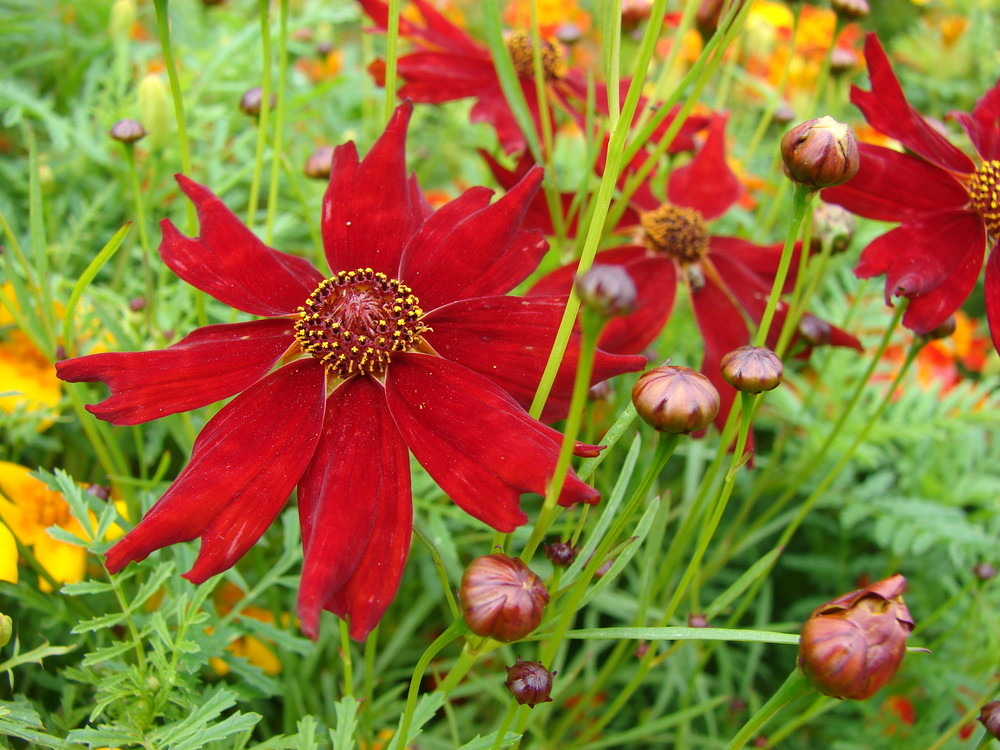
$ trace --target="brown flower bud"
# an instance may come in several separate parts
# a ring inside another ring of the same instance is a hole
[[[690,368],[679,366],[662,365],[643,374],[632,388],[632,399],[638,414],[645,421],[659,431],[670,433],[689,433],[707,427],[719,412],[720,398],[718,392],[706,376]]]
[[[870,14],[870,7],[867,0],[831,0],[831,7],[838,15],[847,20],[854,21],[868,17]]]
[[[833,75],[843,75],[856,69],[859,65],[859,57],[852,49],[845,47],[835,46],[831,52],[830,57],[830,70]]]
[[[517,641],[532,632],[542,620],[544,609],[550,598],[543,581],[520,560],[500,553],[478,557],[469,564],[462,578],[460,594],[464,620],[474,634],[505,642]]]
[[[774,122],[781,125],[788,125],[796,119],[796,114],[794,109],[787,103],[781,103],[774,112],[773,117]]]
[[[147,307],[147,300],[143,297],[134,297],[128,300],[128,304],[129,310],[133,312],[139,312]]]
[[[973,567],[973,572],[977,579],[984,581],[990,580],[997,576],[997,569],[993,564],[986,562],[981,562]]]
[[[858,172],[860,155],[857,139],[850,127],[828,116],[804,122],[788,131],[781,140],[781,153],[786,174],[797,183],[812,189],[831,187],[845,183]]]
[[[631,31],[647,21],[650,17],[653,4],[652,0],[622,0],[621,5],[621,26],[624,31]]]
[[[803,315],[798,326],[798,333],[805,342],[810,345],[824,345],[829,344],[832,338],[832,328],[829,323],[811,314],[807,313]]]
[[[565,567],[571,565],[575,560],[578,554],[578,550],[568,541],[558,541],[551,544],[545,544],[545,552],[546,556],[554,566],[561,567]]]
[[[508,673],[507,680],[503,682],[519,705],[527,705],[531,708],[540,703],[551,702],[552,679],[557,672],[549,672],[541,663],[525,661],[518,656],[515,665],[511,667],[505,667]]]
[[[948,338],[955,333],[957,325],[957,321],[954,315],[951,315],[942,323],[933,329],[924,334],[924,338],[928,340],[932,340]]]
[[[840,206],[819,201],[812,211],[814,249],[819,249],[825,244],[829,244],[831,252],[835,254],[842,253],[848,249],[853,239],[856,230],[857,222],[854,215]]]
[[[703,613],[691,613],[688,617],[688,627],[695,628],[708,628],[708,623],[707,616]]]
[[[992,736],[1000,740],[1000,700],[987,703],[981,709],[978,719]]]
[[[746,345],[738,348],[724,355],[721,361],[721,372],[725,381],[741,392],[754,394],[774,389],[781,383],[783,376],[783,363],[772,350],[765,347]]]
[[[241,111],[251,117],[258,117],[261,111],[263,104],[263,90],[260,86],[250,88],[242,95],[239,105]],[[269,109],[273,109],[276,104],[276,98],[274,94],[269,95]]]
[[[307,160],[304,170],[305,176],[315,179],[328,179],[332,168],[333,147],[329,146],[323,146],[314,150]]]
[[[122,119],[115,123],[109,131],[110,136],[117,141],[128,144],[134,143],[147,135],[146,131],[138,121],[131,119]]]
[[[836,697],[857,700],[868,698],[886,684],[898,669],[905,652],[905,641],[915,625],[902,598],[906,578],[898,574],[862,589],[837,598],[816,609],[804,625],[800,639],[798,662],[799,669],[816,689],[825,694]]]
[[[638,292],[631,276],[622,266],[606,264],[596,264],[575,279],[575,286],[583,305],[605,318],[628,314],[634,309]]]

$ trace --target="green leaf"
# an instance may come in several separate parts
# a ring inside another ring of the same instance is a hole
[[[334,705],[337,721],[335,729],[329,731],[334,750],[353,750],[355,745],[354,736],[357,725],[357,714],[360,704],[356,699],[350,696],[346,696]]]

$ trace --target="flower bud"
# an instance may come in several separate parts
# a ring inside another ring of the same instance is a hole
[[[838,16],[850,21],[856,21],[870,16],[870,7],[867,0],[831,0],[831,7]]]
[[[241,111],[251,117],[255,118],[259,116],[263,103],[263,91],[261,87],[252,87],[245,92],[242,96],[239,105]],[[276,105],[276,98],[274,94],[269,95],[269,109]]]
[[[829,344],[832,339],[832,328],[830,324],[822,319],[809,313],[803,315],[798,326],[798,333],[806,343],[813,346]]]
[[[645,421],[659,431],[676,434],[693,432],[707,427],[719,412],[720,398],[718,392],[706,376],[690,368],[679,366],[662,365],[643,374],[632,388],[632,399],[638,414]]]
[[[115,123],[109,131],[109,135],[114,139],[122,143],[131,144],[141,139],[147,135],[146,131],[138,121],[131,119],[122,119]]]
[[[859,57],[852,49],[844,47],[835,46],[831,52],[830,57],[830,72],[836,76],[843,75],[855,70],[859,65]]]
[[[898,669],[905,652],[905,641],[915,625],[902,598],[906,578],[898,574],[862,589],[837,598],[816,609],[804,625],[800,639],[798,661],[799,668],[812,685],[821,692],[834,697],[858,700],[870,697],[888,682]]]
[[[852,242],[856,230],[857,222],[854,215],[840,206],[820,201],[814,208],[812,217],[813,225],[813,243],[819,243],[820,247],[828,244],[832,253],[837,254],[846,251]]]
[[[137,10],[135,0],[115,0],[111,8],[108,29],[109,36],[113,39],[118,39],[124,41],[128,39],[137,16]]]
[[[138,88],[138,94],[140,118],[150,136],[152,143],[156,146],[161,146],[165,144],[173,126],[171,97],[168,87],[159,74],[150,73],[143,78]]]
[[[12,625],[12,618],[5,614],[0,613],[0,647],[5,646],[11,639],[13,630]]]
[[[828,116],[804,122],[788,131],[781,140],[781,153],[786,174],[797,183],[812,189],[831,187],[845,183],[858,172],[860,155],[856,137],[850,128]]]
[[[781,383],[783,376],[783,363],[772,350],[762,347],[747,345],[738,348],[726,354],[721,361],[721,372],[725,381],[741,392],[754,394],[774,389]]]
[[[500,553],[478,557],[467,567],[461,582],[460,595],[464,620],[474,634],[505,642],[517,641],[532,632],[542,620],[544,609],[549,600],[549,594],[541,579],[520,560]]]
[[[503,682],[519,705],[527,705],[531,708],[540,703],[551,702],[550,694],[552,686],[552,679],[557,672],[549,672],[541,663],[525,661],[518,656],[515,665],[511,667],[505,667],[508,673],[507,680]]]
[[[957,321],[954,315],[951,315],[941,324],[924,334],[924,338],[928,340],[934,340],[947,338],[956,332],[957,325]]]
[[[974,566],[973,572],[977,579],[981,581],[986,581],[996,577],[997,573],[996,567],[990,563],[986,562],[981,562]]]
[[[571,565],[575,560],[578,554],[578,550],[568,541],[558,541],[551,544],[545,544],[545,552],[546,556],[555,567],[565,567]]]
[[[688,627],[695,628],[708,628],[708,622],[706,614],[702,613],[692,613],[688,615]]]
[[[653,4],[652,0],[622,0],[621,5],[621,26],[624,31],[632,30],[636,28],[647,21],[650,17]]]
[[[978,719],[993,737],[1000,739],[1000,701],[993,701],[984,705],[981,709]]]
[[[304,168],[304,172],[306,176],[314,179],[328,179],[332,168],[333,147],[329,146],[323,146],[314,150],[308,159]]]
[[[605,318],[629,314],[634,308],[637,296],[636,287],[629,273],[621,265],[597,264],[576,278],[575,286],[583,305]]]

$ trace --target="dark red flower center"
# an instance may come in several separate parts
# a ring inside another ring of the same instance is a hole
[[[507,40],[507,48],[517,72],[520,76],[530,77],[534,76],[533,57],[533,46],[530,33],[519,31],[511,34]],[[541,60],[544,74],[546,80],[556,80],[562,78],[566,73],[566,65],[563,45],[557,41],[542,40]]]
[[[680,263],[685,265],[700,261],[706,255],[709,244],[709,236],[701,213],[696,209],[670,204],[664,204],[656,209],[642,213],[640,217],[641,225],[644,231],[646,244],[650,249],[667,254]]]
[[[298,310],[299,317],[294,326],[294,334],[303,350],[321,361],[330,374],[344,379],[358,375],[382,376],[393,354],[413,350],[420,344],[422,334],[431,329],[419,321],[423,314],[419,301],[405,284],[369,267],[351,271],[340,271],[333,277],[323,280]]]
[[[983,163],[971,177],[969,184],[969,192],[974,210],[978,213],[984,222],[989,233],[995,238],[1000,238],[1000,160],[991,160]]]

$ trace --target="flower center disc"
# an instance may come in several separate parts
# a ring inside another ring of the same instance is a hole
[[[983,220],[989,233],[995,238],[1000,237],[1000,161],[996,160],[984,162],[971,177],[969,185],[969,191],[973,207]]]
[[[405,284],[371,268],[364,268],[351,271],[340,271],[336,275],[321,282],[298,311],[299,317],[294,326],[294,334],[303,350],[321,361],[330,374],[344,379],[358,375],[382,376],[394,353],[410,351],[418,347],[421,335],[430,329],[419,321],[423,313],[419,306],[419,301]]]
[[[640,221],[645,234],[646,244],[650,249],[667,254],[682,264],[694,263],[704,258],[709,246],[709,236],[701,213],[695,209],[669,204],[665,204],[653,210],[641,214]]]
[[[516,70],[519,75],[527,77],[533,77],[533,46],[531,37],[527,32],[520,31],[512,33],[507,41],[506,45]],[[542,40],[541,58],[545,79],[550,81],[562,78],[566,72],[566,66],[563,45],[556,41]]]

